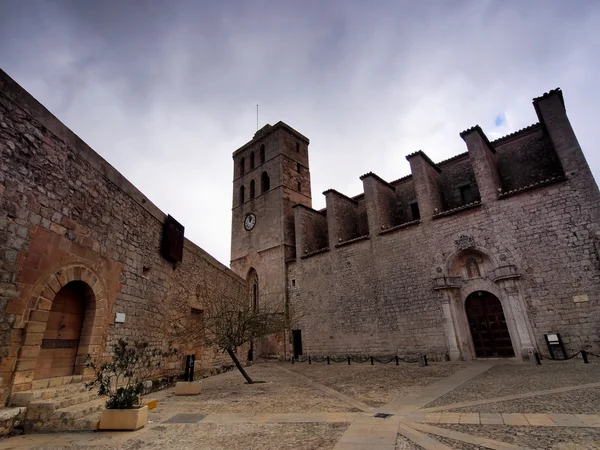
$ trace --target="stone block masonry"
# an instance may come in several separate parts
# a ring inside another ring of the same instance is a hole
[[[173,345],[172,323],[189,317],[192,309],[201,310],[211,299],[199,285],[203,282],[246,284],[243,280],[189,240],[184,241],[183,263],[175,265],[161,257],[160,247],[165,214],[109,164],[35,100],[4,72],[0,71],[0,375],[0,399],[4,404],[9,393],[28,390],[40,374],[55,373],[57,361],[68,353],[74,355],[73,372],[86,375],[82,362],[87,353],[104,356],[117,339],[144,340],[164,348]],[[84,297],[85,310],[78,325],[73,325],[73,337],[67,336],[65,330],[71,331],[71,313],[53,308],[53,300],[66,284],[80,286]],[[195,349],[198,364],[210,365],[219,363],[222,357],[201,349]],[[40,352],[56,352],[47,367],[40,367]],[[165,364],[168,369],[179,369],[182,362],[178,358]],[[115,323],[116,312],[125,314],[125,323]],[[57,327],[55,335],[51,336],[51,327]],[[73,345],[76,351],[62,350]],[[48,351],[50,344],[58,349]]]
[[[327,209],[314,211],[307,202],[295,207],[293,245],[283,261],[276,259],[258,269],[258,278],[285,263],[285,279],[268,277],[261,278],[261,289],[282,292],[291,307],[303,311],[290,353],[312,355],[385,354],[427,353],[430,358],[471,359],[490,356],[528,358],[533,351],[548,353],[544,334],[560,333],[568,355],[584,349],[600,352],[600,193],[567,117],[562,91],[558,88],[532,101],[540,122],[491,143],[479,125],[460,133],[467,146],[467,152],[436,164],[422,150],[407,156],[413,173],[390,183],[370,172],[362,176],[364,193],[351,199],[331,189],[325,192]],[[262,254],[256,246],[246,246],[234,232],[235,261],[254,261]],[[250,204],[246,211],[273,212],[279,198],[275,195],[258,208]],[[267,241],[282,244],[281,231],[269,228],[260,232]],[[253,239],[253,231],[241,233],[245,239]],[[243,148],[261,143],[257,137]],[[282,217],[289,217],[288,210],[281,210]]]

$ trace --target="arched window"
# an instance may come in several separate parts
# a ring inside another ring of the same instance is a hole
[[[269,190],[270,188],[270,179],[266,171],[262,173],[261,178],[261,192],[263,193]]]
[[[239,203],[242,204],[244,203],[245,199],[245,189],[243,185],[240,187],[239,194]]]
[[[245,167],[245,159],[243,156],[239,161],[239,170],[240,176],[243,175],[244,175]]]
[[[468,278],[482,277],[481,276],[479,266],[477,260],[473,257],[471,257],[466,260],[466,266]]]
[[[255,157],[253,150],[250,154],[250,170],[254,169]]]
[[[256,271],[252,268],[249,272],[248,276],[248,280],[250,291],[250,300],[253,312],[257,312],[259,308],[259,280]]]
[[[263,143],[260,148],[260,164],[264,164],[265,160],[265,147]]]
[[[255,196],[255,181],[253,180],[251,180],[250,185],[250,197],[252,200]]]

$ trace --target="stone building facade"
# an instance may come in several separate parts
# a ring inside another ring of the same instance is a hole
[[[412,174],[389,183],[372,172],[361,176],[365,193],[352,198],[332,189],[325,192],[326,208],[318,211],[311,208],[308,139],[282,122],[261,129],[250,142],[234,152],[234,181],[231,268],[244,278],[251,274],[257,279],[258,303],[278,297],[302,312],[300,321],[285,340],[287,353],[321,355],[425,353],[439,359],[468,360],[480,357],[507,357],[528,358],[532,351],[549,352],[545,335],[559,334],[567,353],[600,348],[600,194],[566,114],[562,91],[557,89],[532,100],[539,122],[491,143],[478,125],[461,133],[468,151],[436,164],[420,151],[407,156]],[[271,179],[267,189],[255,189],[265,174]]]
[[[245,281],[187,239],[179,241],[183,254],[181,263],[166,259],[161,252],[167,216],[118,172],[42,106],[5,73],[0,71],[0,400],[5,404],[9,395],[49,385],[42,380],[68,378],[72,375],[89,375],[83,365],[84,355],[103,356],[117,339],[143,340],[165,349],[173,339],[172,326],[175,321],[199,316],[209,301],[203,283],[215,282],[245,286]],[[214,353],[195,348],[202,364],[218,364],[221,360]],[[182,359],[178,357],[168,367],[179,368]]]

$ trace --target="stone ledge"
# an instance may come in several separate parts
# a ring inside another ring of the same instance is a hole
[[[479,207],[482,205],[480,201],[474,201],[474,202],[455,208],[449,210],[443,211],[432,216],[432,219],[436,219],[442,217],[443,217],[474,208]]]
[[[330,250],[329,247],[327,247],[307,253],[299,258],[304,259],[305,259],[318,254],[326,252]]]
[[[417,225],[421,223],[420,219],[408,222],[388,228],[384,229],[377,234],[381,235],[394,231],[409,227],[413,225]]]
[[[559,175],[540,181],[531,184],[520,188],[508,191],[498,193],[498,199],[503,199],[520,193],[534,189],[540,187],[545,186],[567,180],[567,177],[563,175]]]
[[[4,437],[9,435],[13,433],[16,427],[21,427],[24,422],[26,411],[26,407],[11,407],[9,408],[0,408],[0,437]]]
[[[342,241],[335,245],[336,248],[342,247],[359,241],[366,240],[370,238],[369,234],[361,236],[355,238],[344,241]]]

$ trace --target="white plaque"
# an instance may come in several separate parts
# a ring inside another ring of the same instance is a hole
[[[573,300],[575,303],[584,302],[588,302],[589,300],[588,296],[584,294],[585,295],[581,295],[573,296]]]
[[[548,334],[547,337],[548,341],[551,342],[559,342],[558,337],[556,334]]]
[[[124,313],[117,312],[116,315],[115,319],[115,323],[123,323],[125,322],[126,314]]]

